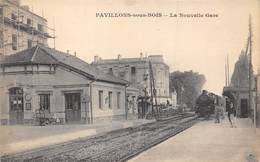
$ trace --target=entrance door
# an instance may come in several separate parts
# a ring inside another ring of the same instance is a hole
[[[67,123],[80,121],[81,119],[81,97],[80,93],[66,93],[65,96],[65,119]]]
[[[241,99],[241,117],[244,118],[248,117],[248,100],[246,99]]]
[[[9,120],[10,124],[23,124],[24,114],[23,93],[23,89],[18,87],[14,87],[9,89],[9,103],[10,107],[9,114]]]

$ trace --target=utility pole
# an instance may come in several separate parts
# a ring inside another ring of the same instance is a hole
[[[1,24],[2,28],[1,26],[2,32],[2,41],[3,55],[5,55],[5,24],[4,20],[5,14],[5,7],[8,7],[6,6],[8,5],[4,4],[0,6],[2,9],[2,21],[1,19],[2,23]]]
[[[249,66],[248,71],[249,69],[248,73],[249,71],[249,109],[252,110],[252,75],[251,77],[252,69],[252,50],[251,45],[252,47],[252,42],[251,37],[252,37],[251,33],[252,35],[251,30],[251,15],[249,18],[249,32],[248,43],[249,47],[248,45],[249,50],[248,57]],[[254,122],[255,124],[255,121]]]
[[[225,85],[227,88],[227,66],[225,62]]]
[[[158,110],[157,99],[157,98],[155,86],[155,83],[153,73],[151,61],[149,59],[150,78],[150,82],[151,94],[151,102],[153,115],[154,115],[157,120],[158,118],[157,119],[159,112]],[[156,113],[154,112],[153,101],[153,97],[155,101]]]
[[[249,99],[249,106],[250,114],[248,115],[252,115],[252,109],[253,111],[253,118],[252,118],[255,129],[256,127],[256,109],[255,105],[253,109],[252,102],[252,74],[253,70],[252,63],[252,31],[251,18],[251,14],[249,17],[249,33],[246,49],[246,54],[248,54],[248,76],[249,84],[248,88],[249,87],[248,91]]]
[[[254,127],[256,130],[256,108],[255,105],[253,109],[252,107],[253,106],[252,104],[252,79],[253,75],[252,77],[253,72],[252,59],[252,27],[251,20],[251,16],[250,14],[249,21],[249,96],[250,110],[254,109],[253,110],[254,116],[253,115]]]
[[[227,53],[227,86],[231,85],[230,84],[230,80],[229,69],[229,55]]]

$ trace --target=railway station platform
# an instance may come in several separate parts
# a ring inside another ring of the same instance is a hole
[[[17,125],[9,126],[0,126],[0,156],[6,154],[19,152],[41,147],[50,145],[57,144],[73,140],[80,138],[83,138],[92,136],[124,128],[132,127],[136,127],[143,124],[153,122],[156,120],[134,119],[129,120],[119,120],[106,122],[102,122],[95,124],[83,124],[61,125],[34,126]]]
[[[252,126],[252,123],[250,119],[237,119],[237,128],[231,128],[227,118],[222,120],[220,124],[215,124],[213,120],[206,121],[202,121],[190,128],[165,141],[154,147],[140,154],[129,161],[130,162],[198,162],[260,162],[260,130],[258,129],[255,130]]]

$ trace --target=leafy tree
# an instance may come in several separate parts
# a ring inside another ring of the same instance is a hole
[[[179,72],[181,71],[176,71],[170,74],[170,92],[176,91],[177,95],[177,102],[178,104],[185,103],[188,107],[193,108],[194,108],[195,101],[196,99],[199,95],[203,86],[206,81],[205,76],[202,74],[196,73],[198,72],[189,71]]]

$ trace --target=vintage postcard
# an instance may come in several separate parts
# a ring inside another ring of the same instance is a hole
[[[144,0],[0,0],[0,162],[114,162],[118,161],[141,162],[260,162],[260,18],[260,0],[254,0]]]

